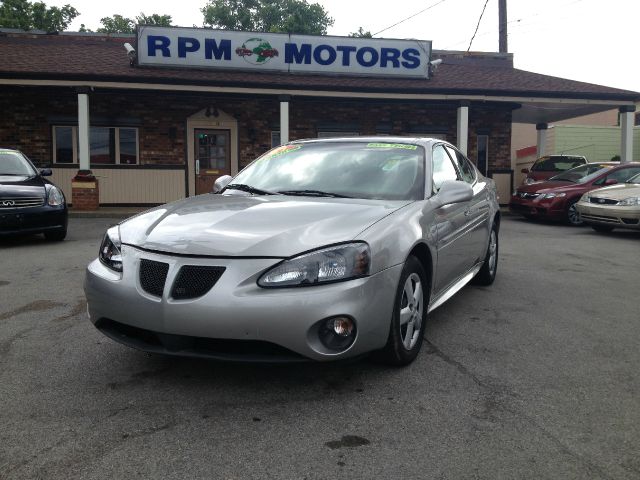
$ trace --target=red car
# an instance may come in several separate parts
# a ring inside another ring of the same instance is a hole
[[[582,221],[575,205],[584,193],[597,188],[623,182],[640,172],[640,163],[636,162],[622,164],[615,162],[605,162],[603,163],[590,163],[576,167],[553,177],[546,181],[519,186],[512,196],[509,206],[511,211],[523,215],[527,218],[536,218],[565,221],[572,225],[581,225]]]
[[[524,184],[530,184],[539,181],[546,180],[563,172],[576,167],[587,163],[585,156],[567,155],[551,155],[538,158],[531,167],[530,169],[522,169],[521,172],[528,174],[523,181]]]
[[[237,55],[244,57],[245,56],[250,56],[254,53],[252,51],[246,48],[240,47],[238,47],[235,51]]]
[[[265,49],[259,54],[263,57],[271,58],[276,57],[279,55],[277,49]]]

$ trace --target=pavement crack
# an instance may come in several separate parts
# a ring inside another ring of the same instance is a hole
[[[53,319],[54,322],[61,322],[65,320],[73,318],[82,313],[86,310],[87,301],[83,298],[78,298],[76,304],[74,305],[69,313],[62,315]]]
[[[36,312],[50,310],[64,305],[64,304],[47,300],[37,300],[35,301],[11,311],[0,314],[0,320],[5,320],[24,313],[32,312]]]
[[[591,472],[595,473],[605,480],[613,480],[614,477],[610,476],[603,468],[585,458],[581,455],[573,450],[556,435],[516,408],[505,405],[501,397],[506,394],[511,397],[517,397],[517,395],[504,388],[499,388],[490,384],[483,380],[472,372],[460,362],[452,358],[443,352],[425,337],[424,341],[428,349],[426,353],[436,355],[446,363],[452,366],[459,372],[473,381],[479,387],[487,392],[483,412],[476,418],[485,419],[489,419],[492,413],[500,410],[522,419],[532,427],[538,430],[564,454],[570,457],[582,465]]]

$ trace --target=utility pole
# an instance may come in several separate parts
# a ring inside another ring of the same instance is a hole
[[[499,53],[508,53],[507,38],[507,0],[499,0]]]

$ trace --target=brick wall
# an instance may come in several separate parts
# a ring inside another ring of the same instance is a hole
[[[271,130],[277,130],[279,122],[279,100],[275,98],[249,98],[238,96],[184,95],[161,92],[151,93],[110,93],[97,91],[90,94],[90,115],[92,120],[111,126],[138,126],[140,158],[141,165],[182,165],[186,160],[186,118],[211,105],[237,119],[239,128],[239,162],[241,168],[271,147]],[[336,125],[353,125],[360,135],[375,135],[380,132],[396,135],[431,132],[442,132],[450,142],[456,144],[456,106],[441,104],[378,102],[339,100],[293,98],[290,104],[290,140],[317,137],[318,127]],[[53,89],[3,87],[0,96],[0,146],[19,148],[40,165],[48,165],[52,158],[52,125],[62,123],[61,119],[74,119],[77,114],[77,95],[73,89]],[[475,161],[477,154],[476,134],[489,134],[489,169],[510,168],[511,110],[507,107],[471,104],[470,113],[469,158]]]

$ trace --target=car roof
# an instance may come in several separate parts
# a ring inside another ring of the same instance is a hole
[[[440,139],[429,137],[412,137],[390,136],[355,136],[353,137],[342,137],[320,138],[312,138],[296,140],[290,142],[291,144],[310,143],[343,143],[350,142],[373,143],[415,144],[419,144],[425,146],[437,142],[452,145],[451,143]]]

